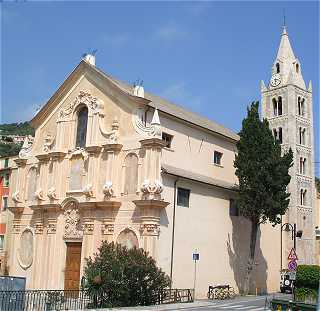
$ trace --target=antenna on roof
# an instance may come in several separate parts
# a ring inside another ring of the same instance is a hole
[[[97,54],[98,49],[95,49],[91,51],[91,55],[95,56],[96,52]]]
[[[285,29],[286,25],[286,21],[285,8],[283,10],[283,26]]]

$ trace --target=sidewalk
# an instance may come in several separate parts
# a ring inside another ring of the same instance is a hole
[[[91,309],[89,310],[92,311],[100,311],[115,310],[113,311],[119,310],[124,311],[128,310],[129,311],[136,310],[153,311],[174,310],[187,310],[193,308],[200,308],[214,305],[214,302],[206,300],[196,300],[195,302],[189,303],[180,303],[172,304],[160,305],[146,306],[130,307],[106,309]]]

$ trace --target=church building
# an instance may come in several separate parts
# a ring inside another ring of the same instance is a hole
[[[209,285],[228,283],[238,291],[242,289],[249,250],[250,223],[239,215],[235,201],[237,197],[238,183],[233,165],[239,136],[227,128],[145,91],[141,84],[129,85],[106,74],[96,66],[94,56],[88,54],[78,65],[31,121],[36,137],[26,139],[12,169],[9,206],[13,214],[11,245],[8,261],[10,275],[26,277],[28,289],[78,289],[87,257],[94,255],[103,240],[118,242],[129,247],[142,247],[154,257],[157,263],[172,279],[174,288],[194,288],[194,270],[193,253],[198,253],[196,292],[197,297],[205,297]],[[290,206],[286,221],[297,223],[297,229],[304,231],[297,252],[301,263],[312,263],[314,259],[314,227],[313,212],[315,196],[313,158],[312,96],[311,83],[307,90],[301,73],[301,65],[294,55],[285,29],[276,60],[272,68],[272,77],[268,86],[262,85],[262,104],[264,116],[269,119],[271,128],[285,150],[291,146],[295,154],[295,165],[292,169],[292,180],[289,189],[292,194]],[[280,226],[261,225],[258,238],[252,290],[258,294],[279,290],[279,276],[281,251]],[[283,251],[291,242],[285,232]]]

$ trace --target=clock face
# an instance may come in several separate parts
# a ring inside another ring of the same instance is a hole
[[[274,86],[278,86],[281,82],[281,78],[280,74],[274,74],[271,78],[270,82],[271,86],[276,87]]]

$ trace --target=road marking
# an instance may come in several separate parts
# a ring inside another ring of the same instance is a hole
[[[243,307],[236,307],[237,310],[242,310],[249,309],[253,307],[251,306],[245,306]],[[251,309],[251,310],[252,310],[253,309]]]
[[[221,306],[218,305],[215,307],[219,308],[224,309],[232,307],[233,308],[243,307],[243,305],[235,305]]]
[[[252,309],[249,311],[259,311],[266,310],[267,311],[271,309],[265,309],[265,307],[259,307],[257,308]]]

